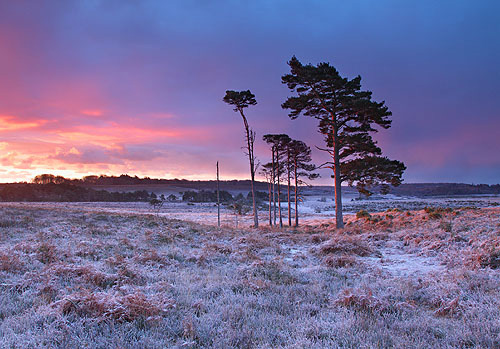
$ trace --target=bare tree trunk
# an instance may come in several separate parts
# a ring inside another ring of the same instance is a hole
[[[272,151],[272,175],[273,181],[272,186],[273,196],[274,216],[274,224],[276,227],[276,220],[277,216],[276,211],[276,196],[275,187],[276,177],[275,158],[275,150],[273,146]]]
[[[251,173],[251,184],[252,200],[253,204],[254,222],[254,228],[258,228],[259,225],[258,220],[258,214],[256,202],[254,186],[255,178],[255,168],[253,154],[253,140],[252,142],[252,162],[251,166],[252,170]]]
[[[255,175],[255,167],[253,147],[254,139],[254,134],[250,131],[248,123],[246,118],[242,110],[240,108],[240,113],[243,119],[246,133],[247,143],[248,155],[250,164],[251,180],[251,189],[253,206],[254,222],[254,227],[258,229],[258,214],[256,204],[254,187]]]
[[[217,207],[218,223],[218,227],[220,227],[220,196],[219,191],[220,193],[219,186],[219,163],[217,160],[217,166],[216,164],[217,172]]]
[[[333,132],[334,168],[334,172],[335,194],[334,192],[335,200],[336,228],[342,228],[344,227],[342,211],[341,181],[340,164],[338,142],[338,130],[335,124],[335,119],[336,118],[332,117],[334,122]]]
[[[268,181],[268,185],[269,203],[269,210],[268,208],[269,214],[269,225],[272,226],[272,204],[271,187],[271,179],[270,177]]]
[[[277,152],[277,185],[278,203],[279,223],[281,229],[283,226],[282,216],[281,205],[281,200],[280,193],[281,195],[280,186],[280,165],[278,157],[278,149]]]
[[[292,225],[291,220],[292,220],[291,215],[291,208],[290,189],[290,174],[291,176],[290,169],[290,151],[288,148],[287,153],[287,173],[288,177],[287,188],[287,196],[288,204],[287,202],[288,214],[288,225],[290,226]]]
[[[298,203],[298,185],[297,166],[297,161],[295,157],[294,161],[294,165],[295,183],[295,189],[294,187],[295,195],[295,227],[297,227],[299,226],[299,222]]]

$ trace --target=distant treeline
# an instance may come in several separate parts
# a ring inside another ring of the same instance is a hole
[[[216,189],[216,181],[195,181],[183,179],[153,179],[148,177],[140,178],[137,176],[122,175],[118,176],[96,175],[92,175],[86,176],[81,179],[69,179],[61,176],[57,176],[50,174],[43,174],[35,177],[32,182],[36,184],[45,184],[52,183],[59,184],[64,183],[76,185],[93,186],[133,185],[169,185],[179,187],[203,189]],[[234,190],[240,188],[250,188],[250,180],[232,180],[228,181],[220,181],[220,188],[227,190]],[[256,182],[257,189],[263,190],[267,190],[267,183],[263,182]]]
[[[500,194],[500,184],[493,185],[481,184],[473,185],[475,184],[453,183],[416,183],[414,184],[402,184],[397,187],[391,187],[390,193],[402,196],[444,196],[457,195]]]
[[[138,201],[149,202],[153,199],[157,199],[157,195],[153,193],[149,193],[145,190],[130,192],[111,192],[103,190],[97,190],[79,185],[67,183],[56,183],[50,182],[45,184],[25,183],[16,183],[0,184],[0,201],[23,202],[36,202],[40,201],[53,202],[134,202]],[[217,202],[217,191],[212,191],[202,190],[200,191],[187,191],[182,193],[182,200],[189,202]],[[249,202],[251,198],[249,193],[246,197],[241,193],[233,197],[228,191],[222,190],[219,194],[221,203],[227,203],[238,202],[245,203]],[[256,195],[259,201],[264,201],[267,197],[267,193],[257,191]],[[175,201],[175,196],[171,195],[167,201]]]
[[[50,182],[45,184],[17,183],[7,184],[0,184],[0,201],[39,201],[62,202],[99,202],[97,201],[116,202],[149,201],[153,196],[144,190],[132,192],[110,192],[103,190],[96,190],[67,183],[54,183]]]
[[[182,198],[183,201],[194,202],[217,202],[217,191],[212,191],[202,190],[197,192],[195,191],[187,191],[183,193]],[[236,201],[241,202],[251,202],[251,192],[246,197],[241,193],[233,197],[232,194],[222,189],[219,194],[220,202],[227,203]],[[267,192],[256,191],[255,193],[257,201],[261,202],[267,200],[268,196]],[[282,197],[283,201],[285,198],[283,195]]]

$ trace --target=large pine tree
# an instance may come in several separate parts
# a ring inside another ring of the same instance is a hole
[[[324,165],[332,169],[335,189],[336,223],[337,228],[342,228],[344,224],[342,215],[341,184],[346,181],[350,185],[356,184],[361,192],[369,193],[369,188],[376,185],[399,185],[402,181],[402,174],[406,168],[402,162],[382,156],[382,152],[373,139],[372,134],[377,131],[376,127],[386,129],[390,127],[392,122],[389,118],[392,114],[388,109],[384,102],[379,103],[372,100],[372,92],[361,90],[361,77],[358,76],[350,80],[342,77],[336,69],[328,63],[321,63],[316,66],[310,64],[304,65],[294,56],[288,63],[291,70],[290,74],[282,75],[282,82],[298,95],[288,98],[282,105],[283,109],[290,109],[289,116],[294,119],[301,115],[309,116],[319,120],[319,130],[324,136],[326,146],[323,150],[327,151],[331,156],[331,160]]]

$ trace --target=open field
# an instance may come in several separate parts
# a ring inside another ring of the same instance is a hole
[[[21,208],[27,207],[36,208],[62,208],[69,210],[98,213],[154,214],[165,218],[183,220],[198,223],[213,225],[217,224],[217,207],[215,203],[196,203],[178,201],[174,202],[167,202],[157,211],[152,209],[148,202],[143,202],[32,202],[28,203],[16,202],[4,202],[0,205]],[[462,197],[430,197],[426,198],[408,197],[401,197],[392,195],[376,196],[370,199],[358,200],[358,193],[346,190],[343,199],[343,211],[348,215],[363,210],[370,212],[378,212],[396,208],[403,210],[420,210],[426,207],[449,207],[453,208],[468,207],[474,207],[479,208],[500,206],[500,195],[481,195]],[[334,217],[334,202],[331,188],[316,187],[312,189],[307,189],[299,208],[300,221],[309,224],[320,224]],[[228,206],[221,204],[221,223],[227,227],[247,227],[253,224],[253,218],[251,214],[239,216]],[[262,206],[259,212],[260,222],[264,225],[268,224],[268,209]],[[282,211],[284,224],[288,223],[286,203],[282,203]],[[178,191],[169,192],[181,197]],[[231,194],[236,195],[242,191],[232,191]],[[292,202],[292,216],[294,216],[294,206]],[[157,194],[168,192],[158,191]],[[268,205],[264,201],[263,206]],[[248,192],[243,193],[246,197]]]
[[[206,209],[201,205],[167,207],[156,215],[145,205],[135,204],[1,203],[0,211],[0,346],[7,348],[25,347],[90,348],[238,347],[243,348],[296,347],[396,347],[500,347],[500,333],[500,208],[465,208],[403,209],[346,215],[346,229],[338,230],[320,213],[305,213],[305,226],[296,229],[249,229],[244,217],[235,229],[230,212],[225,212],[225,226],[219,229],[214,226],[213,206],[208,206],[206,218],[194,219]],[[495,198],[487,203],[462,206],[493,206]],[[319,198],[318,205],[331,205]],[[194,209],[183,216],[181,210]]]

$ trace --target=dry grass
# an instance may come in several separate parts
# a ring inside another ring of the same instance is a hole
[[[68,296],[57,302],[50,305],[58,310],[61,314],[66,315],[74,313],[81,317],[88,317],[103,321],[108,319],[120,322],[128,322],[135,321],[139,319],[147,321],[159,321],[163,315],[168,313],[170,309],[175,308],[175,302],[167,298],[162,298],[159,294],[154,298],[148,297],[139,291],[129,294],[124,295],[99,292],[90,292],[86,290]]]
[[[149,215],[90,213],[76,210],[31,208],[28,204],[22,208],[0,207],[0,276],[0,347],[102,348],[107,347],[132,348],[198,347],[202,348],[393,347],[500,347],[500,277],[497,269],[500,263],[500,209],[431,209],[416,211],[391,210],[347,217],[346,229],[337,231],[330,222],[298,229],[223,229]]]
[[[320,252],[322,255],[337,254],[342,254],[362,256],[367,256],[373,253],[373,250],[369,247],[367,243],[358,236],[354,237],[341,234],[336,234],[334,237],[320,247]]]

